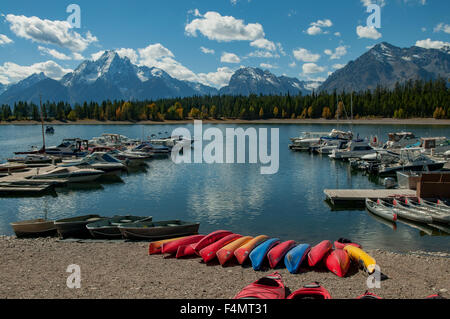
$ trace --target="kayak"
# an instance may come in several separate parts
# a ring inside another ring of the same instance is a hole
[[[176,254],[176,258],[186,257],[187,256],[196,255],[194,248],[196,244],[194,243],[195,244],[183,245],[178,247]]]
[[[269,250],[281,242],[278,238],[273,238],[267,240],[253,249],[249,256],[250,259],[254,270],[260,270],[264,260]]]
[[[162,246],[162,253],[165,254],[175,254],[180,246],[185,245],[196,243],[200,241],[200,240],[204,238],[204,235],[191,235],[193,236],[188,236],[177,240],[165,243]]]
[[[276,272],[270,275],[264,277],[247,286],[232,299],[285,299],[285,287],[280,274]]]
[[[149,245],[149,255],[156,254],[160,254],[162,250],[162,246],[165,242],[166,243],[180,239],[184,238],[186,237],[176,237],[178,238],[174,238],[163,240],[151,242]]]
[[[369,255],[361,249],[353,246],[352,246],[347,245],[344,249],[348,254],[350,258],[351,259],[355,261],[370,274],[372,274],[375,270],[376,262],[374,258]]]
[[[237,249],[252,239],[254,238],[250,236],[246,236],[238,239],[230,243],[222,248],[218,251],[217,251],[216,255],[219,261],[219,262],[222,266],[233,257],[234,257],[234,253],[236,249]]]
[[[268,251],[270,252],[267,253],[267,257],[269,261],[269,266],[274,269],[277,265],[284,257],[288,251],[297,245],[295,241],[293,240],[289,240],[284,242],[277,245]]]
[[[366,198],[365,202],[366,204],[366,208],[372,213],[387,220],[394,222],[397,220],[397,215],[393,210],[381,205],[380,201],[378,198],[377,202],[371,200],[367,198]]]
[[[245,261],[252,250],[259,245],[268,239],[269,237],[265,235],[259,235],[248,242],[242,246],[235,250],[234,254],[240,265],[241,264],[242,265]]]
[[[334,242],[334,245],[335,249],[342,249],[346,246],[349,245],[354,246],[360,248],[362,248],[362,246],[358,244],[353,242],[349,239],[343,238],[339,238],[338,240]]]
[[[332,249],[332,244],[329,240],[325,240],[311,248],[310,252],[308,254],[308,262],[309,266],[313,267],[314,266],[321,261],[326,254]]]
[[[346,251],[341,249],[335,249],[326,256],[325,263],[327,268],[336,275],[340,277],[345,277],[346,274],[350,266],[350,259]],[[351,247],[353,246],[348,246]]]
[[[356,298],[357,299],[382,299],[382,298],[378,296],[373,293],[366,291],[364,294]]]
[[[324,287],[320,286],[318,282],[317,282],[310,284],[303,287],[291,293],[286,299],[319,299],[317,300],[326,299],[332,299],[330,294]]]
[[[284,261],[287,268],[290,273],[297,273],[299,269],[300,266],[306,257],[310,250],[310,245],[308,244],[299,244],[286,253]]]
[[[398,217],[405,219],[411,220],[416,222],[428,224],[433,222],[433,220],[431,216],[425,214],[421,211],[416,209],[406,207],[394,199],[392,204],[389,203],[385,201],[380,201],[381,205],[385,207],[391,208],[396,213]]]
[[[206,263],[214,259],[216,256],[217,251],[228,244],[244,236],[237,234],[230,234],[230,235],[223,237],[223,238],[200,250],[200,256],[204,259],[202,260]]]
[[[233,233],[232,232],[224,230],[217,230],[207,235],[200,241],[195,245],[194,249],[197,255],[199,255],[200,251],[207,246],[219,240],[224,237],[229,235]]]

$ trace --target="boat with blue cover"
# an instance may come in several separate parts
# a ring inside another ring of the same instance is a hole
[[[300,244],[290,250],[285,256],[285,260],[284,261],[287,268],[290,273],[297,273],[299,269],[300,266],[306,257],[309,252],[311,248],[309,244]]]
[[[260,269],[265,258],[269,250],[281,242],[278,238],[272,238],[267,240],[258,246],[250,253],[249,257],[251,261],[253,269],[256,270],[260,270]]]

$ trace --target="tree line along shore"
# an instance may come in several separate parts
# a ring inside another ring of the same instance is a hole
[[[391,118],[398,119],[421,118],[450,119],[450,95],[446,80],[441,78],[433,81],[411,80],[403,84],[397,83],[394,89],[390,90],[379,86],[371,91],[331,93],[323,92],[313,92],[309,95],[261,95],[239,96],[220,95],[214,96],[199,96],[141,101],[106,100],[100,103],[96,102],[89,102],[70,104],[66,102],[54,102],[46,101],[42,103],[42,114],[45,121],[75,122],[81,120],[110,121],[155,121],[159,122],[168,121],[181,121],[191,119],[235,119],[239,120],[296,119],[350,119]],[[0,110],[0,122],[29,121],[41,121],[41,115],[39,104],[24,102],[17,102],[13,105],[3,104]]]

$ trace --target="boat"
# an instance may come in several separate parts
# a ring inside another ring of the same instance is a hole
[[[289,272],[294,274],[298,272],[300,266],[307,256],[310,250],[310,245],[308,244],[300,244],[289,250],[285,256],[284,262]]]
[[[184,245],[178,247],[176,254],[176,258],[181,258],[183,257],[196,255],[196,253],[194,249],[195,245],[195,242],[194,244]]]
[[[175,254],[179,248],[180,246],[189,245],[197,243],[205,237],[204,235],[190,235],[192,236],[187,236],[174,241],[167,242],[162,244],[161,251],[164,254]]]
[[[318,264],[331,249],[332,251],[332,243],[328,240],[324,240],[318,244],[311,248],[311,249],[308,254],[308,263],[310,267],[312,267]]]
[[[226,236],[227,236],[233,233],[232,232],[225,230],[217,230],[207,235],[195,245],[194,249],[197,255],[199,255],[200,251],[204,248]]]
[[[420,138],[416,137],[412,132],[399,132],[395,133],[389,133],[388,136],[388,141],[383,145],[383,149],[399,149],[414,145],[420,144]]]
[[[24,164],[14,163],[3,163],[5,164],[0,164],[0,172],[10,173],[13,172],[23,171],[27,169],[28,167],[28,166]]]
[[[90,214],[92,215],[87,215],[68,218],[56,220],[54,223],[60,238],[87,238],[91,237],[89,230],[86,227],[87,224],[98,221],[104,218],[98,215]]]
[[[309,151],[310,147],[315,144],[319,143],[321,138],[331,133],[328,132],[303,132],[301,136],[297,137],[291,139],[292,144],[288,145],[291,150],[300,151]]]
[[[45,143],[41,149],[34,147],[33,146],[31,150],[23,152],[15,152],[16,155],[39,154],[44,154],[57,156],[62,157],[85,157],[88,153],[82,149],[84,144],[87,146],[88,141],[77,138],[69,138],[67,139],[63,139],[62,143],[57,146],[53,146],[46,148]]]
[[[372,293],[368,291],[367,291],[362,295],[359,296],[355,299],[382,299],[382,298],[373,293]]]
[[[339,238],[338,240],[334,242],[334,245],[335,249],[343,249],[345,246],[350,245],[360,248],[361,248],[361,245],[357,243],[355,243],[351,240],[346,238]]]
[[[16,157],[10,158],[9,157],[8,162],[19,163],[27,165],[28,167],[45,166],[44,164],[50,164],[54,161],[56,161],[57,160],[51,157],[51,156],[40,154],[29,154],[24,157]]]
[[[265,241],[269,239],[269,237],[265,235],[259,235],[248,242],[242,246],[235,250],[234,254],[236,258],[241,265],[246,261],[249,255],[254,248],[261,244]]]
[[[390,228],[391,230],[396,231],[397,229],[397,224],[396,222],[392,222],[378,216],[369,211],[367,211],[367,214],[372,218],[378,222]]]
[[[213,243],[200,250],[200,252],[199,253],[205,263],[207,263],[211,261],[216,258],[216,253],[222,248],[232,242],[238,239],[244,237],[242,236],[243,235],[231,233],[233,234],[228,235]]]
[[[267,254],[267,256],[269,263],[270,268],[275,268],[278,264],[284,257],[288,251],[297,245],[297,243],[293,240],[289,240],[275,246],[275,247],[271,248]]]
[[[376,263],[375,259],[366,253],[366,252],[359,248],[354,246],[348,245],[344,247],[344,251],[346,251],[351,260],[354,261],[361,267],[370,274],[371,274],[375,271]]]
[[[416,204],[416,203],[405,198],[405,201],[396,201],[403,207],[415,210],[431,217],[433,223],[450,224],[450,210],[446,210],[431,206],[423,203],[423,201],[421,205],[420,202]]]
[[[187,237],[177,237],[168,239],[164,240],[156,241],[150,243],[149,246],[148,254],[150,255],[155,254],[160,254],[162,251],[162,247],[164,243],[166,243],[178,240]]]
[[[392,204],[387,202],[383,200],[378,201],[383,206],[392,209],[392,211],[396,213],[399,218],[411,220],[416,222],[428,224],[433,222],[433,220],[431,216],[427,215],[420,211],[415,209],[404,206],[396,200],[394,199]]]
[[[377,152],[377,150],[371,146],[366,142],[351,141],[347,144],[347,148],[343,149],[333,149],[330,155],[329,153],[329,157],[333,159],[338,159],[342,160],[354,158],[360,158],[364,156],[369,154],[373,154]]]
[[[341,249],[336,249],[332,251],[325,257],[325,264],[327,268],[328,269],[333,273],[339,277],[345,277],[346,274],[350,266],[350,259],[348,254],[345,250]]]
[[[177,220],[170,220],[168,221],[161,221],[157,222],[145,221],[138,221],[134,223],[122,224],[118,227],[124,238],[129,239],[152,239],[150,240],[170,238],[176,236],[185,236],[198,234],[198,230],[200,225],[199,223],[189,222]]]
[[[126,166],[122,162],[111,155],[105,152],[95,152],[84,157],[80,159],[72,160],[64,160],[57,166],[64,167],[73,167],[73,166],[85,168],[90,168],[99,170],[110,173],[113,172],[118,172],[124,170],[126,170]]]
[[[421,149],[421,152],[430,155],[445,155],[446,152],[450,151],[450,141],[448,138],[444,137],[429,137],[427,138],[422,138],[421,141],[419,148]]]
[[[423,205],[436,208],[439,209],[450,212],[450,206],[438,199],[436,203],[427,200],[421,199],[423,198],[418,198],[418,203],[421,205]]]
[[[136,225],[136,223],[145,220],[152,220],[152,217],[138,216],[124,215],[122,216],[115,216],[107,218],[102,219],[92,223],[87,224],[86,227],[92,236],[93,237],[99,239],[103,238],[110,239],[118,239],[122,238],[122,233],[118,226],[127,225]]]
[[[279,273],[275,272],[275,273],[269,275],[261,278],[253,283],[247,286],[238,293],[233,299],[285,299],[286,293],[286,289],[281,276]]]
[[[49,220],[44,218],[40,218],[38,219],[21,221],[10,223],[12,227],[17,238],[25,238],[42,237],[46,237],[55,235],[57,231],[53,220]]]
[[[315,282],[308,285],[306,285],[299,289],[291,293],[286,299],[314,299],[318,300],[327,299],[332,299],[330,293],[323,287],[317,282]]]
[[[426,171],[428,172],[433,171],[437,171],[442,169],[446,163],[446,161],[441,161],[432,159],[418,150],[417,148],[411,149],[405,149],[407,148],[401,150],[400,154],[400,158],[398,162],[394,164],[381,164],[378,170],[378,175],[395,175],[397,171]]]
[[[366,205],[366,208],[372,213],[376,215],[392,222],[395,222],[397,219],[397,215],[393,210],[386,207],[382,205],[381,204],[379,198],[376,202],[368,198],[367,197],[365,201]]]
[[[46,172],[42,173],[38,170],[36,175],[29,176],[28,179],[39,180],[48,180],[46,179],[54,180],[61,179],[66,180],[70,183],[81,183],[94,181],[103,175],[104,171],[100,170],[87,168],[69,167],[57,167]]]
[[[269,250],[280,243],[280,240],[277,238],[272,238],[265,241],[254,249],[252,251],[249,256],[250,259],[254,270],[260,270],[267,254]]]
[[[234,251],[252,239],[254,238],[250,236],[246,236],[238,239],[221,248],[216,254],[220,264],[223,266],[227,262],[234,257]]]

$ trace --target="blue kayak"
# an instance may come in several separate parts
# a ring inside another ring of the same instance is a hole
[[[281,242],[278,238],[272,238],[265,241],[254,249],[252,251],[249,256],[250,259],[254,270],[259,270],[261,267],[265,257],[270,249]]]
[[[310,250],[310,245],[308,244],[300,244],[288,251],[288,252],[285,256],[284,262],[287,268],[290,273],[297,273],[300,266]]]

